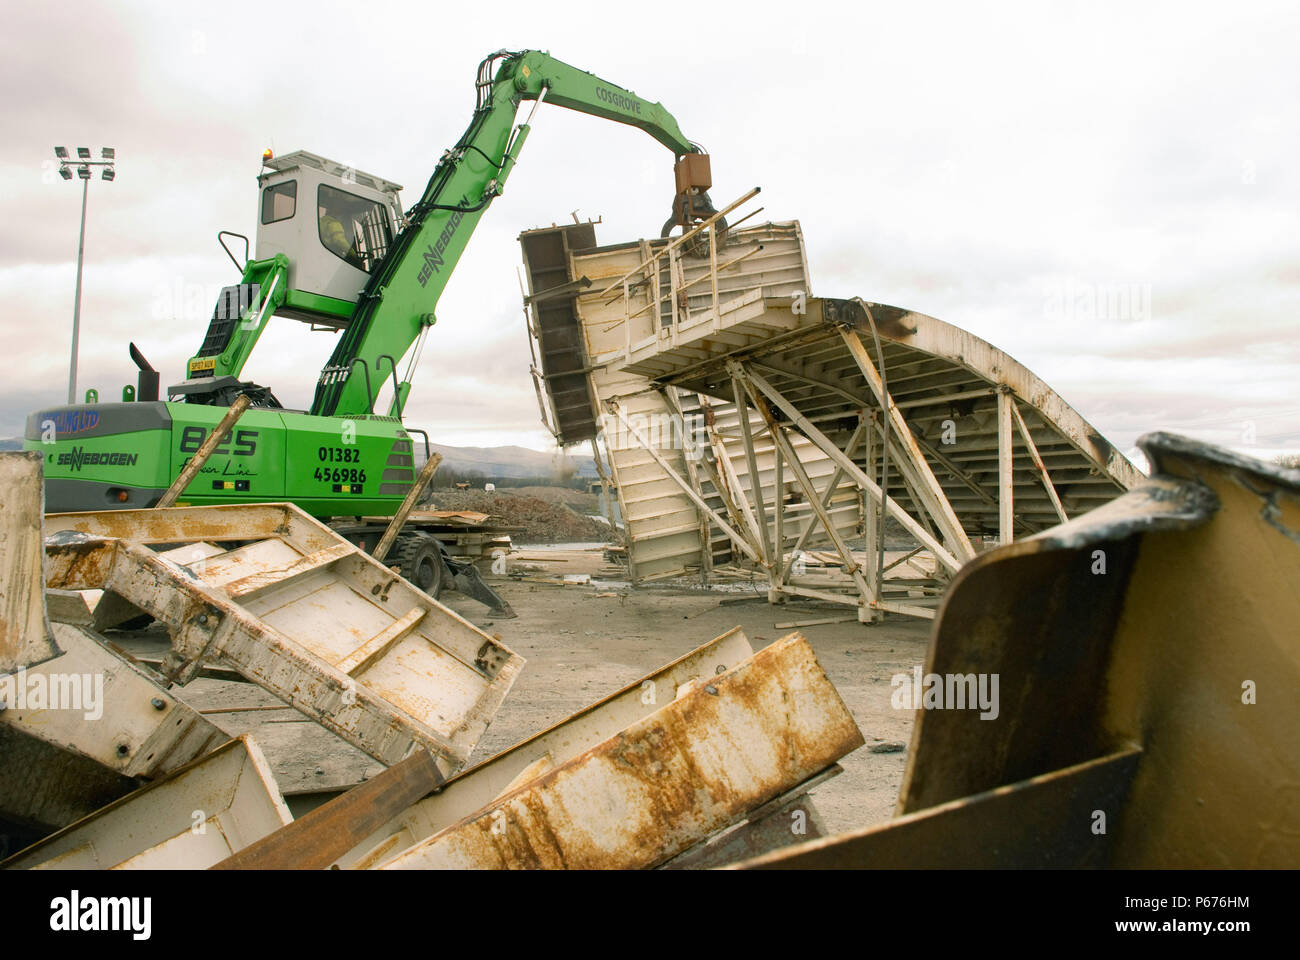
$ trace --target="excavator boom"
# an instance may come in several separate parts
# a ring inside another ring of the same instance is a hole
[[[516,115],[523,100],[544,101],[580,112],[640,128],[679,157],[703,151],[684,137],[675,120],[661,105],[537,51],[513,52],[499,51],[480,63],[473,118],[461,139],[441,158],[421,198],[408,213],[409,224],[396,236],[391,251],[370,278],[330,360],[321,373],[310,412],[323,416],[352,416],[372,413],[374,402],[370,385],[397,373],[391,367],[435,322],[436,305],[478,222],[490,204],[502,192],[531,128],[527,122],[516,124]],[[399,383],[392,413],[399,413],[409,388],[409,380]]]
[[[222,423],[226,410],[244,394],[252,403],[187,485],[179,502],[194,504],[290,501],[317,517],[377,517],[393,515],[416,484],[414,434],[400,419],[416,360],[443,292],[482,214],[504,188],[530,130],[516,116],[525,100],[548,102],[641,129],[679,158],[674,215],[683,223],[708,207],[702,178],[682,177],[682,165],[707,170],[707,158],[660,105],[537,51],[498,52],[480,63],[473,116],[459,142],[442,156],[418,201],[403,216],[397,184],[305,151],[262,158],[256,257],[246,249],[239,283],[223,289],[199,351],[188,361],[185,381],[168,387],[160,400],[158,375],[137,348],[131,353],[140,369],[140,392],[126,386],[120,402],[50,407],[31,413],[24,444],[44,456],[47,503],[52,511],[153,507]],[[273,314],[341,331],[331,359],[321,373],[310,412],[285,408],[268,388],[241,379],[244,366]],[[405,569],[437,571],[429,545],[404,531],[396,552]],[[348,528],[358,544],[368,538],[368,520]],[[392,386],[391,407],[375,410],[376,397]],[[409,356],[408,377],[400,380],[396,367]]]

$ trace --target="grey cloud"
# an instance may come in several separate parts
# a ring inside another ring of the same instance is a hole
[[[764,11],[699,11],[699,31],[726,28],[727,48],[682,68],[664,54],[676,41],[672,23],[566,23],[560,32],[542,11],[524,5],[509,15],[513,36],[662,102],[714,153],[715,202],[761,183],[765,218],[802,220],[815,293],[860,296],[919,310],[972,329],[1038,372],[1120,446],[1156,425],[1222,433],[1213,411],[1253,413],[1270,437],[1290,430],[1300,268],[1291,253],[1300,205],[1294,162],[1300,136],[1289,121],[1300,75],[1292,66],[1296,14],[1284,5],[1176,16],[1176,9],[947,10],[939,32],[932,13],[807,6],[801,30],[777,29]],[[13,359],[0,409],[0,433],[15,432],[38,397],[63,395],[79,200],[77,183],[41,183],[51,146],[113,142],[122,156],[118,181],[91,185],[81,379],[108,396],[135,377],[125,347],[133,338],[172,382],[203,336],[211,289],[234,280],[214,237],[220,228],[254,232],[256,162],[263,148],[313,150],[405,184],[408,205],[469,118],[473,67],[490,46],[475,10],[378,5],[365,18],[324,16],[319,5],[237,3],[203,12],[166,4],[29,7],[8,12],[1,111],[0,188],[7,222],[23,228],[0,232],[0,331]],[[537,417],[515,279],[520,228],[603,215],[602,242],[653,235],[666,214],[671,158],[641,133],[545,106],[506,193],[486,216],[439,307],[409,411],[450,443],[546,442]],[[282,328],[255,354],[248,371],[289,403],[305,404],[333,338],[278,320]],[[1149,324],[1091,323],[1049,316],[1046,285],[1065,277],[1086,284],[1146,283],[1152,292]],[[410,37],[438,34],[437,56],[412,56]],[[275,53],[249,37],[254,19]]]

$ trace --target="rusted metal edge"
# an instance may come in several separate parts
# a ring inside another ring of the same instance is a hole
[[[45,529],[48,536],[80,533],[93,536],[123,539],[141,543],[184,543],[208,540],[215,542],[269,538],[280,538],[306,555],[343,539],[292,503],[258,503],[59,513],[45,515]]]
[[[687,683],[711,679],[754,654],[741,628],[733,629],[514,746],[454,775],[446,784],[387,823],[337,862],[340,868],[362,868],[375,865],[472,814],[506,792],[601,743],[654,711]]]
[[[1166,472],[1172,469],[1174,460],[1184,459],[1214,464],[1267,480],[1290,491],[1300,493],[1300,469],[1288,468],[1246,456],[1229,449],[1199,441],[1182,435],[1161,431],[1155,431],[1141,436],[1136,442],[1151,463],[1153,472]]]
[[[778,850],[729,867],[733,869],[895,869],[1097,867],[1107,865],[1119,817],[1143,752],[1138,746],[1128,746],[1106,756],[902,816],[888,822]]]
[[[1119,540],[1140,533],[1191,529],[1209,521],[1219,506],[1218,497],[1210,487],[1200,481],[1157,474],[1111,501],[1068,522],[980,554],[963,566],[954,580],[953,587],[975,570],[1013,556],[1034,554],[1047,550],[1073,550],[1089,544]]]
[[[1206,523],[1219,507],[1219,499],[1210,487],[1199,481],[1157,474],[1118,498],[1070,521],[1026,538],[1019,542],[1036,544],[1035,549],[1074,549],[1092,543],[1117,540],[1137,534],[1158,531],[1186,530]]]

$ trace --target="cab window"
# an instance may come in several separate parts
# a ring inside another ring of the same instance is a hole
[[[391,232],[385,208],[380,203],[321,183],[318,188],[318,223],[320,240],[327,250],[357,268],[370,273],[387,252],[391,242]]]
[[[296,205],[296,181],[286,181],[266,187],[263,192],[261,218],[261,224],[267,224],[291,218],[294,216]]]

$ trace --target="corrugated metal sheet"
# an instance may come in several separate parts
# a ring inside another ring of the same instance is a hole
[[[749,658],[754,652],[742,630],[735,628],[543,731],[453,777],[437,792],[421,800],[338,861],[340,867],[371,867],[461,821],[505,793],[595,747],[653,713],[696,682],[717,676]]]

